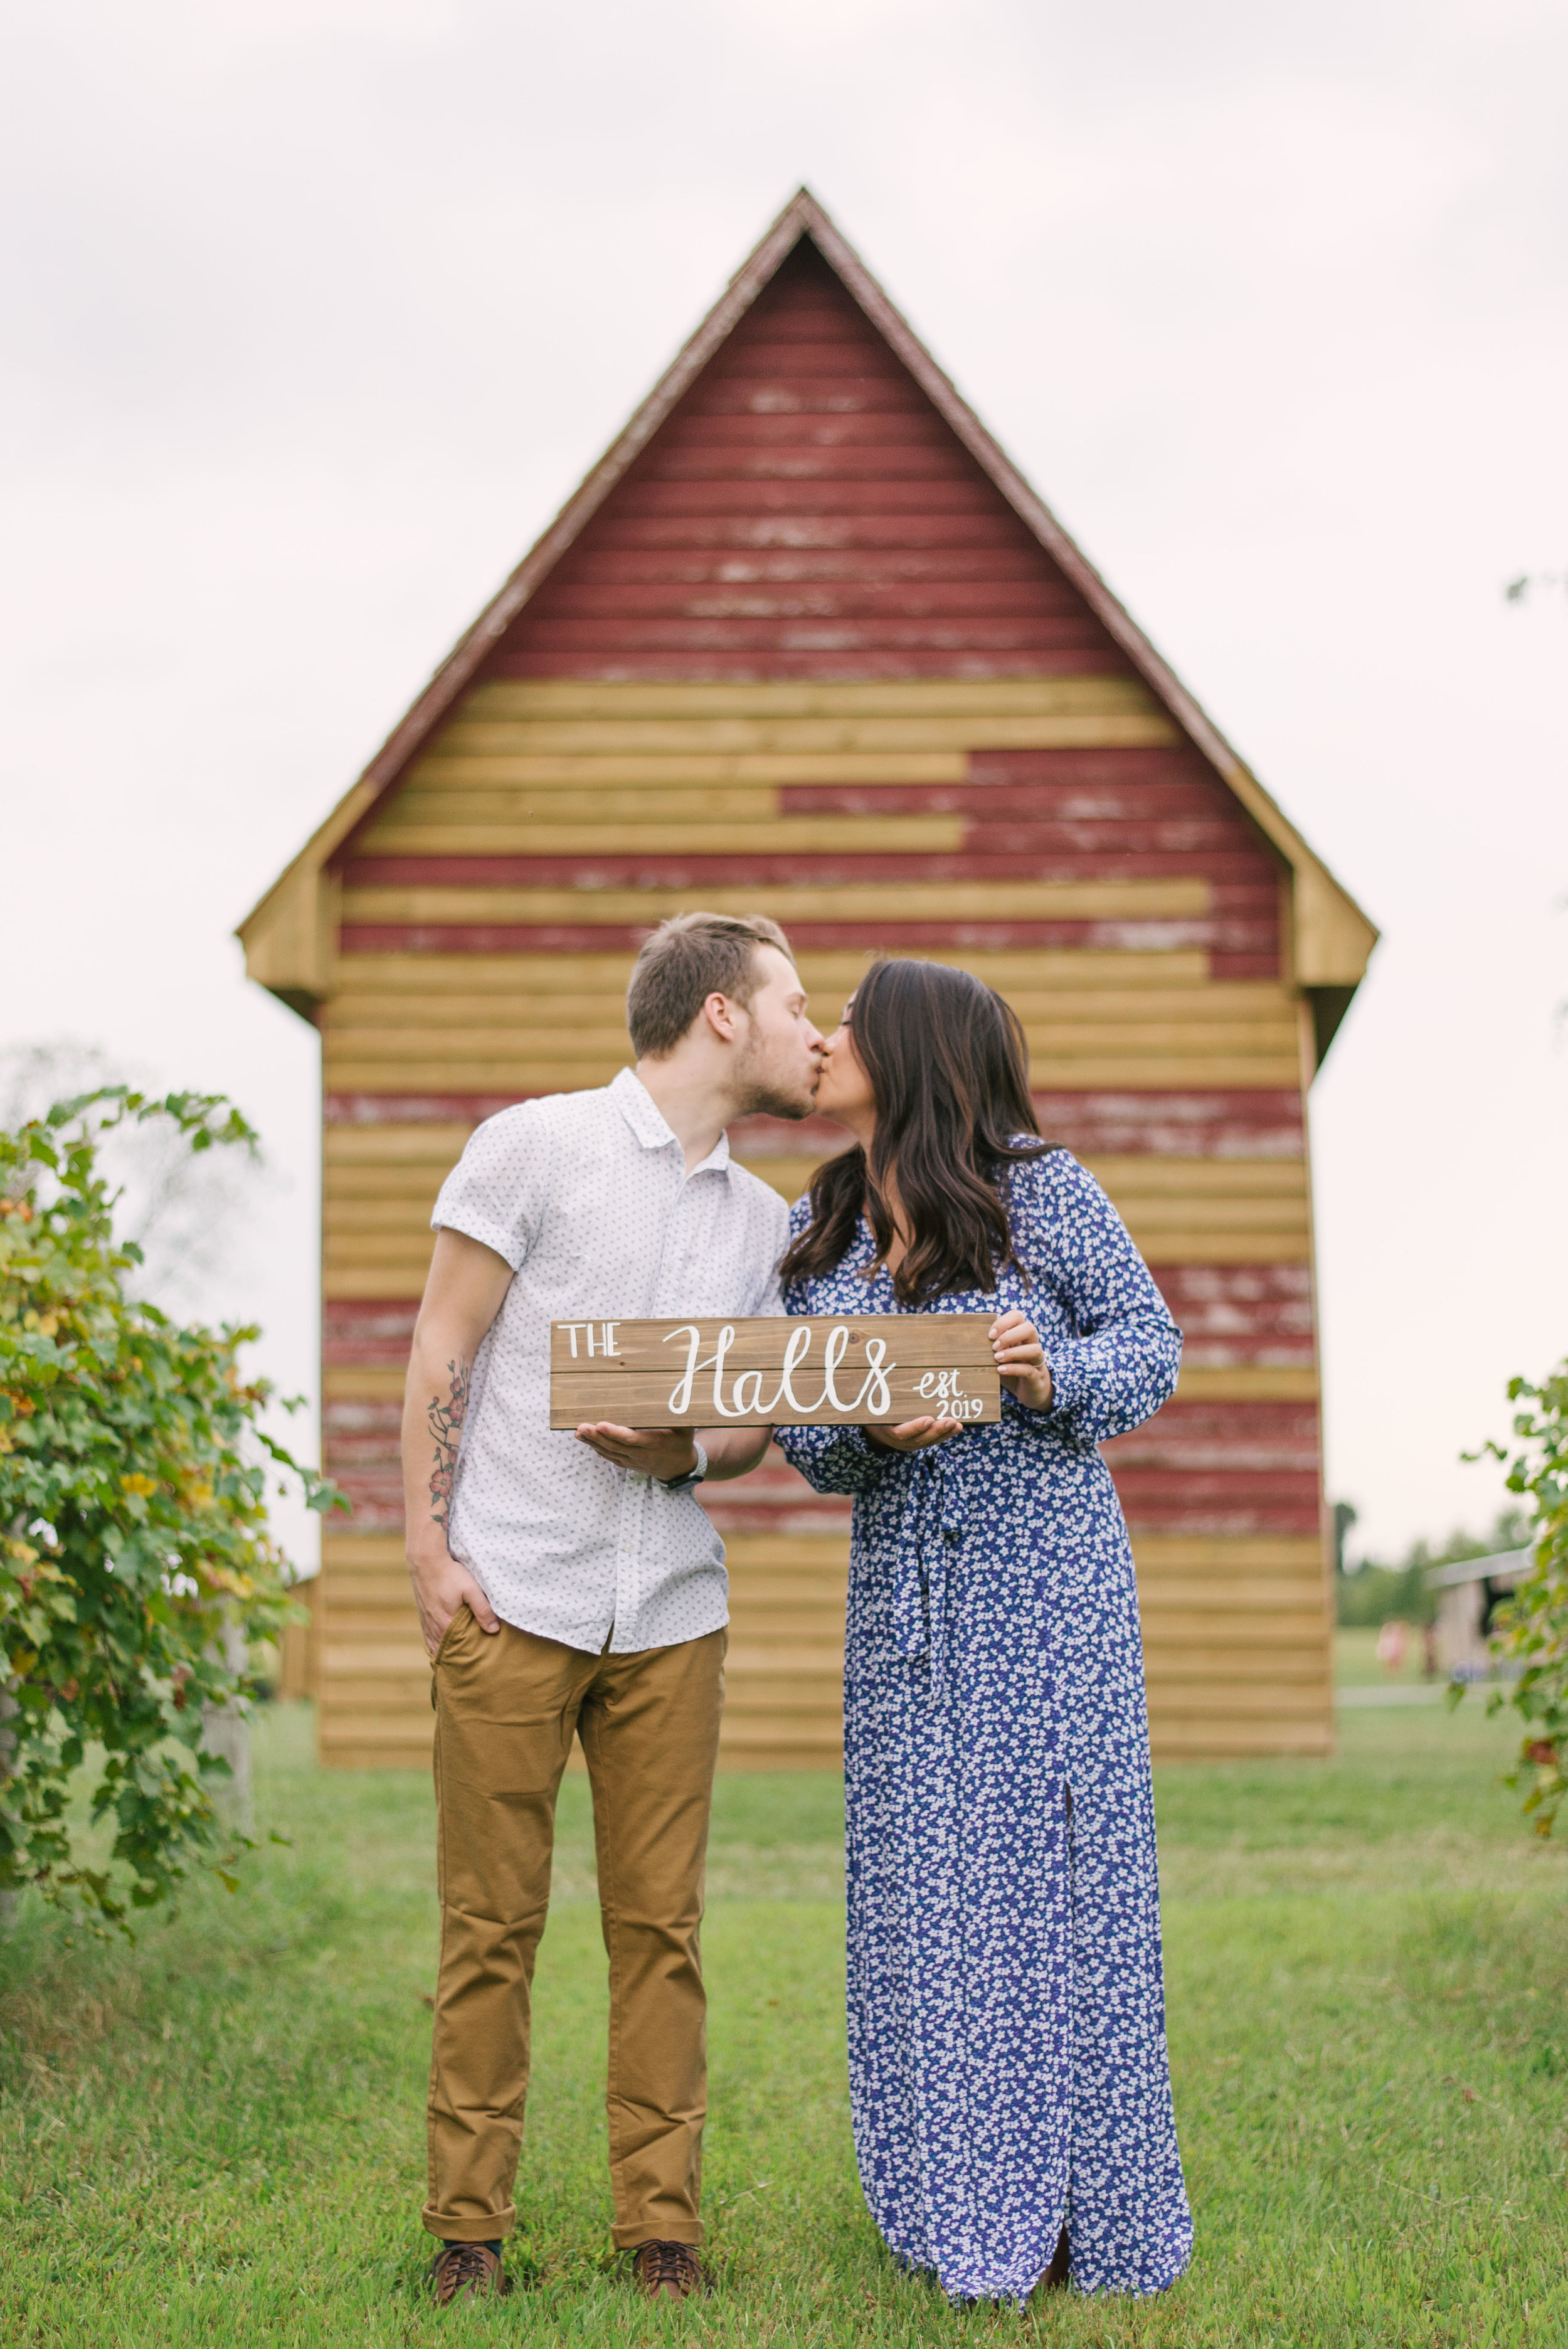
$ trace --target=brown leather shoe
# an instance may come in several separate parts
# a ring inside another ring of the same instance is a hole
[[[645,2296],[652,2300],[666,2299],[679,2301],[707,2292],[709,2284],[692,2245],[672,2240],[654,2240],[636,2247],[632,2262],[634,2281]]]
[[[486,2242],[448,2242],[430,2266],[428,2276],[428,2287],[438,2307],[447,2308],[462,2297],[505,2296],[511,2289],[511,2280],[504,2273],[500,2258]]]

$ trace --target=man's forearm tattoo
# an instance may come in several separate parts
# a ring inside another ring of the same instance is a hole
[[[447,1365],[449,1380],[449,1398],[433,1397],[428,1413],[428,1423],[434,1441],[434,1458],[429,1482],[431,1519],[444,1526],[449,1523],[453,1480],[469,1395],[469,1366],[454,1360]]]

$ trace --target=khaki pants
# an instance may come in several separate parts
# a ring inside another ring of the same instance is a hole
[[[531,1983],[548,1904],[556,1795],[575,1731],[581,1736],[591,1775],[603,1929],[609,1962],[608,2130],[616,2244],[624,2248],[655,2239],[698,2242],[701,2137],[706,2111],[706,2006],[698,1951],[706,1852],[723,1692],[724,1630],[665,1649],[595,1657],[507,1626],[487,1636],[463,1607],[449,1629],[434,1668],[438,1866],[441,1936],[428,2108],[429,2194],[423,2224],[445,2240],[494,2240],[511,2230],[529,2071]]]

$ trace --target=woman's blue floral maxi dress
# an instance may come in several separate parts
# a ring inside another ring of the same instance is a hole
[[[850,2058],[853,2125],[861,2180],[874,2220],[896,2258],[934,2274],[954,2299],[1028,2294],[1050,2262],[1065,2222],[1078,2290],[1147,2293],[1171,2285],[1190,2259],[1191,2229],[1174,2127],[1164,2024],[1156,1856],[1140,1629],[1129,1537],[1099,1443],[1145,1422],[1173,1392],[1181,1336],[1121,1220],[1096,1181],[1064,1150],[1015,1167],[1004,1183],[1018,1257],[992,1291],[945,1295],[931,1309],[971,1313],[1023,1307],[1037,1325],[1054,1379],[1053,1408],[1037,1413],[1003,1392],[1002,1418],[915,1455],[875,1450],[859,1428],[781,1428],[780,1447],[817,1489],[855,1495],[846,1654]],[[837,1315],[898,1310],[886,1270],[865,1281],[875,1247],[866,1223],[834,1272],[792,1285],[789,1310]]]

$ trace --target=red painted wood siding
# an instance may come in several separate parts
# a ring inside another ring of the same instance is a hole
[[[1125,658],[956,439],[810,243],[803,241],[779,272],[529,607],[486,671],[490,677],[671,679],[996,677],[1124,670]]]

